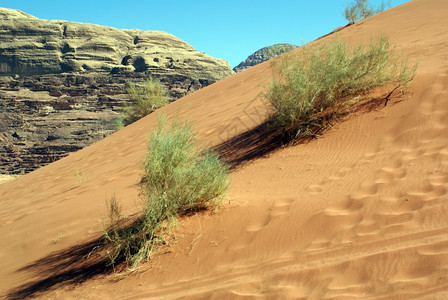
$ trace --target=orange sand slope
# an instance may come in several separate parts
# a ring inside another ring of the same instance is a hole
[[[16,298],[32,295],[53,299],[161,298],[168,299],[181,297],[202,298],[270,297],[279,298],[334,298],[341,299],[394,297],[400,299],[430,298],[448,299],[448,17],[448,0],[414,0],[343,29],[338,34],[340,38],[355,43],[368,40],[380,34],[387,34],[398,49],[418,57],[419,66],[410,98],[354,117],[337,125],[318,140],[274,152],[267,157],[252,161],[233,172],[229,200],[219,212],[192,216],[181,221],[177,241],[135,273],[120,280],[118,275],[103,275],[91,278],[97,270],[94,265],[71,269],[74,257],[80,265],[89,254],[72,249],[66,256],[56,252],[100,236],[106,214],[105,200],[115,193],[130,214],[134,211],[138,195],[137,184],[141,175],[141,162],[146,149],[147,136],[156,124],[156,115],[151,115],[91,146],[30,174],[0,185],[0,294]],[[266,113],[262,101],[263,86],[270,78],[269,63],[264,63],[212,85],[163,108],[171,117],[177,114],[192,121],[204,144],[215,145],[260,123]],[[317,43],[328,41],[332,36],[321,39]]]

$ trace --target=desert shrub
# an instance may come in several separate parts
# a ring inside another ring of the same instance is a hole
[[[360,15],[356,6],[352,4],[345,8],[344,13],[345,17],[349,22],[351,24],[361,19]]]
[[[144,163],[144,174],[142,180],[142,194],[144,201],[143,215],[141,219],[125,226],[122,223],[117,203],[111,202],[109,219],[112,223],[106,235],[106,239],[112,244],[114,249],[110,254],[112,263],[121,257],[134,267],[151,255],[154,245],[163,240],[165,235],[169,235],[172,222],[180,214],[197,211],[219,203],[228,188],[228,167],[221,162],[215,153],[201,150],[197,145],[197,136],[188,123],[175,120],[169,128],[166,127],[167,119],[160,116],[158,128],[150,137],[148,150]]]
[[[391,7],[391,1],[389,0],[386,5],[383,0],[380,5],[377,9],[372,8],[368,0],[356,0],[350,4],[345,8],[344,13],[346,19],[351,23],[353,23],[359,20],[362,20],[385,10],[386,6],[389,8]]]
[[[118,131],[125,127],[124,121],[124,117],[122,115],[120,116],[116,119],[115,120],[115,131]]]
[[[109,214],[108,218],[109,224],[104,236],[108,247],[107,254],[110,263],[113,267],[117,264],[125,260],[129,266],[136,268],[139,262],[149,256],[152,248],[155,243],[154,238],[154,230],[146,226],[143,218],[138,218],[132,221],[123,217],[119,203],[114,195],[108,202],[109,210]]]
[[[202,151],[197,145],[197,137],[188,123],[175,120],[169,130],[164,130],[166,119],[162,118],[159,121],[159,127],[150,139],[148,152],[144,164],[143,186],[147,201],[147,218],[157,223],[162,219],[166,219],[183,212],[200,210],[212,202],[217,201],[227,188],[228,169],[223,164],[215,153],[208,151]]]
[[[166,89],[156,80],[150,77],[140,86],[130,83],[126,90],[132,100],[131,104],[124,107],[121,118],[123,124],[126,126],[134,122],[151,113],[158,108],[159,108],[169,103],[169,98]]]
[[[375,42],[350,49],[343,41],[337,41],[313,47],[304,47],[302,53],[292,53],[273,59],[274,78],[266,94],[269,113],[269,124],[288,138],[293,139],[312,134],[324,127],[347,106],[358,100],[372,89],[389,83],[393,83],[400,87],[404,87],[412,78],[415,72],[415,67],[409,67],[407,61],[391,51],[389,42],[386,37],[381,37]]]

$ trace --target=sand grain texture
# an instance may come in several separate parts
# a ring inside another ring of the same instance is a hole
[[[419,298],[448,299],[448,17],[448,2],[444,0],[415,0],[343,29],[338,36],[353,43],[367,41],[380,34],[387,34],[398,49],[418,57],[419,65],[410,97],[403,101],[393,101],[386,107],[355,115],[326,132],[321,139],[277,151],[239,167],[231,175],[232,187],[225,205],[216,213],[205,213],[184,219],[180,223],[177,241],[142,267],[140,272],[119,280],[113,275],[101,275],[79,284],[66,277],[82,281],[82,274],[53,277],[51,254],[100,236],[106,212],[105,199],[115,193],[129,213],[133,213],[138,195],[137,184],[141,175],[141,164],[150,130],[156,126],[156,115],[151,115],[93,145],[32,173],[0,185],[0,279],[0,293],[14,297],[31,294],[50,299],[79,299],[118,298],[122,299],[227,298],[276,298],[353,299],[378,298],[415,299]],[[262,101],[263,84],[270,79],[269,63],[263,63],[178,100],[163,109],[171,116],[178,114],[192,121],[204,144],[217,145],[221,140],[241,133],[261,122],[265,111]],[[328,41],[332,36],[321,39],[316,43]]]

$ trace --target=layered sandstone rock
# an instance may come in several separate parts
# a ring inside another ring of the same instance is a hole
[[[199,89],[234,73],[226,61],[213,58],[197,51],[189,44],[168,33],[157,31],[121,30],[109,27],[63,21],[42,20],[17,10],[0,8],[0,174],[13,174],[26,173],[84,147],[114,132],[116,119],[125,101],[131,101],[124,90],[129,82],[139,83],[150,75],[160,80],[167,88],[173,100]]]
[[[42,20],[15,10],[0,8],[0,75],[30,75],[69,72],[110,72],[115,73],[148,71],[155,74],[169,74],[173,73],[186,74],[195,79],[218,80],[233,73],[226,61],[214,58],[195,50],[191,45],[172,35],[161,31],[122,30],[104,26],[63,21]]]

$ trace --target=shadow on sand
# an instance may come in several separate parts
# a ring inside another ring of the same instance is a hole
[[[235,169],[250,161],[264,157],[278,149],[292,145],[305,144],[316,138],[340,119],[349,115],[349,111],[338,116],[330,115],[327,125],[323,127],[319,126],[312,127],[310,134],[297,139],[295,139],[271,127],[268,120],[250,130],[244,132],[214,147],[214,149],[219,155],[221,159],[229,165],[231,169]],[[400,102],[400,97],[394,97],[391,99],[392,90],[389,94],[363,101],[359,103],[353,108],[353,112],[361,114],[385,107],[389,101],[393,99],[393,103]],[[329,116],[323,116],[324,119]]]
[[[288,145],[291,143],[290,139],[286,136],[279,134],[274,129],[270,129],[269,122],[265,122],[249,130],[238,135],[227,141],[215,146],[213,150],[217,152],[221,160],[222,160],[229,165],[230,169],[235,169],[243,165],[248,162],[265,156],[272,152]],[[314,138],[311,135],[294,143],[301,144],[309,141]],[[318,134],[318,130],[316,130],[314,134]]]
[[[34,262],[18,270],[18,272],[29,272],[33,274],[36,280],[22,285],[10,290],[7,296],[10,299],[23,299],[28,297],[37,296],[42,293],[57,287],[80,284],[100,274],[108,274],[113,272],[113,268],[106,257],[102,257],[94,250],[105,245],[102,237],[60,251],[54,252],[45,257]]]

